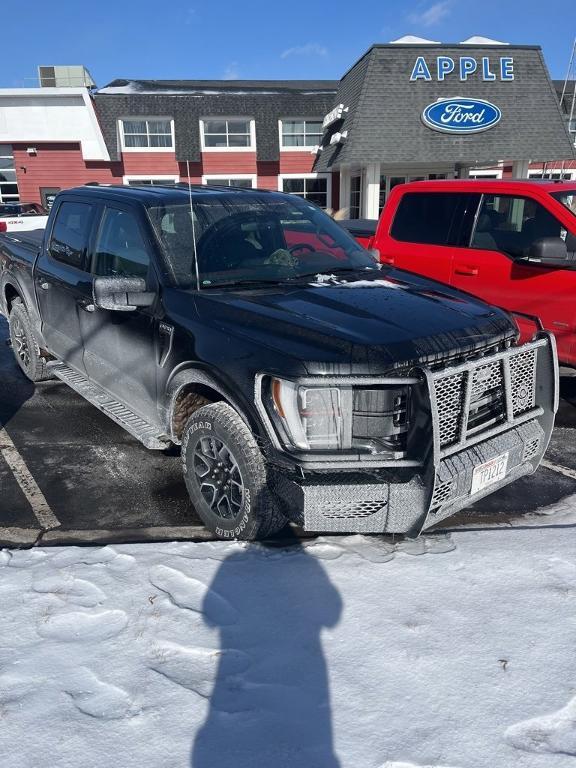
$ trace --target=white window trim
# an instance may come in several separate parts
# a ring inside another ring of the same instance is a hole
[[[469,178],[480,178],[488,176],[490,178],[502,179],[503,169],[498,167],[491,169],[478,169],[470,168],[468,172],[469,174]]]
[[[299,120],[302,121],[318,121],[322,122],[322,118],[318,117],[317,118],[311,117],[285,117],[278,120],[279,140],[280,152],[304,152],[310,154],[312,153],[316,145],[300,147],[289,147],[283,145],[283,121]]]
[[[132,181],[137,181],[148,180],[164,182],[171,183],[179,183],[180,179],[179,175],[162,175],[144,174],[139,175],[127,175],[123,176],[123,184],[128,185]]]
[[[532,169],[528,171],[528,178],[532,178],[540,176],[544,173],[549,174],[553,174],[566,175],[570,178],[563,180],[569,182],[576,179],[576,172],[572,169],[568,168],[563,170],[560,168],[552,167],[554,168],[548,167],[545,172],[541,169]],[[550,180],[545,178],[543,180],[545,181]]]
[[[279,174],[278,179],[278,189],[281,193],[283,190],[283,183],[284,179],[308,179],[327,178],[327,208],[331,208],[332,204],[332,173],[321,173],[313,172],[311,173],[295,173]]]
[[[254,153],[256,150],[256,140],[255,119],[240,115],[230,116],[224,116],[216,115],[214,116],[207,116],[199,120],[200,128],[201,149],[202,153],[227,152],[225,153],[236,152],[249,152]],[[205,121],[210,120],[243,120],[249,122],[250,138],[250,146],[246,147],[205,147],[205,137],[204,139]],[[237,178],[241,177],[238,174]]]
[[[175,138],[174,119],[167,116],[142,116],[138,115],[126,116],[118,118],[117,125],[120,148],[123,153],[145,152],[148,153],[152,152],[175,153]],[[124,131],[123,122],[129,120],[139,120],[143,121],[156,120],[169,120],[171,129],[172,147],[126,147],[124,141]],[[151,177],[141,177],[144,178],[153,178]]]
[[[230,179],[237,179],[241,180],[248,179],[252,181],[252,188],[256,188],[257,184],[257,174],[250,174],[234,173],[232,172],[227,174],[207,174],[202,176],[202,185],[208,185],[208,179],[216,181],[226,181]]]

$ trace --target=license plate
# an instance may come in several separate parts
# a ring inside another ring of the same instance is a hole
[[[509,453],[507,452],[475,467],[473,471],[472,482],[470,494],[473,495],[494,484],[503,479],[506,475]]]

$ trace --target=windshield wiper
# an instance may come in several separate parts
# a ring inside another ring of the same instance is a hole
[[[299,274],[293,277],[284,278],[283,282],[286,281],[291,281],[301,279],[308,279],[311,277],[321,276],[330,277],[328,276],[348,273],[352,273],[372,271],[379,271],[379,267],[375,265],[374,267],[370,266],[350,267],[341,267],[333,269],[320,270],[316,270],[312,272]]]
[[[276,278],[271,280],[259,279],[244,280],[224,282],[216,282],[208,284],[202,283],[201,286],[201,290],[204,290],[218,288],[234,288],[236,289],[260,287],[268,287],[273,285],[277,285],[284,280],[280,278]]]

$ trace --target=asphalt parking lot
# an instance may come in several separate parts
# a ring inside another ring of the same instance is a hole
[[[179,457],[148,450],[60,381],[49,381],[34,386],[20,373],[7,342],[7,322],[0,315],[0,546],[28,546],[35,544],[97,543],[181,539],[205,539],[211,537],[203,528],[190,502],[183,482]],[[467,525],[489,526],[509,517],[527,514],[576,493],[576,377],[565,376],[561,383],[562,401],[546,462],[534,476],[525,478],[476,504],[470,511],[443,523],[446,528]]]

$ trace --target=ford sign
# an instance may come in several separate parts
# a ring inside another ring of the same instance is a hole
[[[470,98],[449,98],[439,100],[427,106],[422,113],[422,120],[429,127],[435,130],[445,132],[463,134],[475,133],[489,129],[500,121],[502,114],[500,108],[485,100]]]

